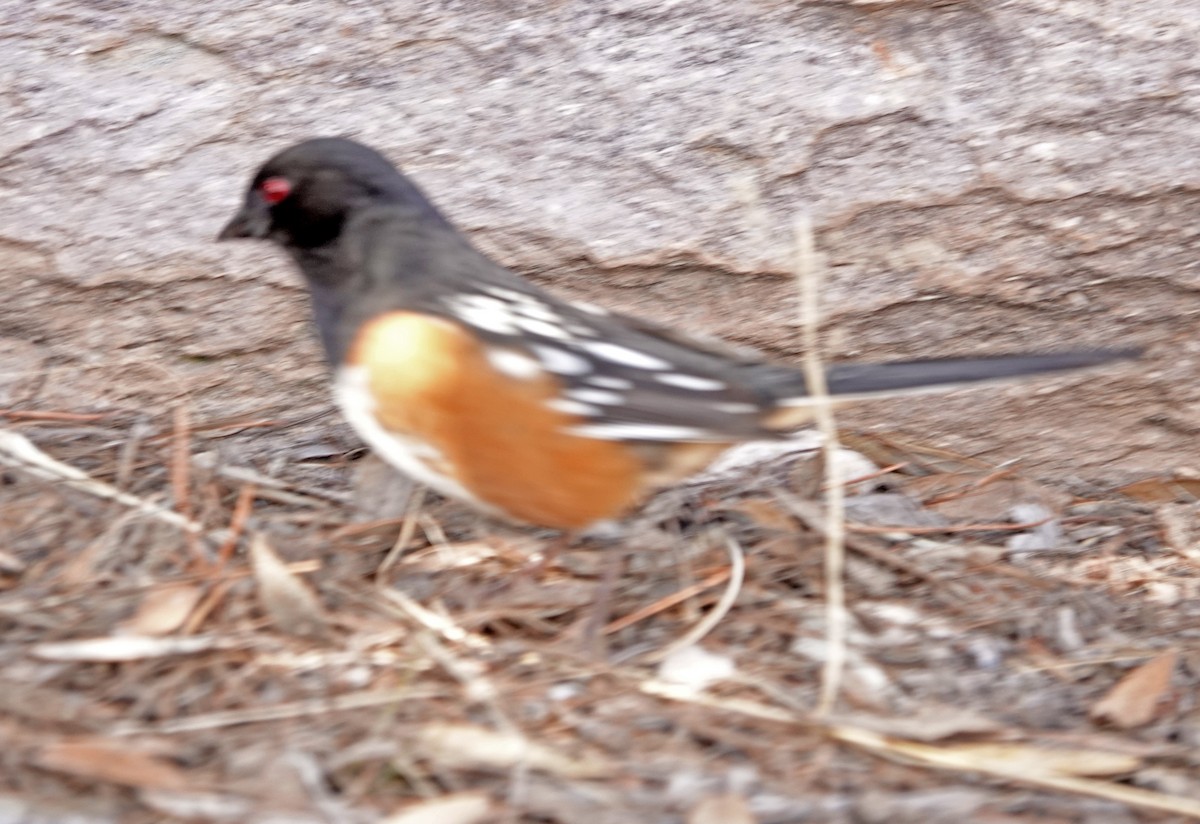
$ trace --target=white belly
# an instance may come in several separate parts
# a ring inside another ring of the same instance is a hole
[[[367,444],[383,459],[409,477],[443,495],[461,500],[488,511],[493,511],[452,478],[430,468],[445,461],[439,452],[427,443],[384,429],[379,423],[375,414],[376,403],[368,388],[366,370],[360,367],[348,367],[338,370],[333,389],[334,397],[344,417]]]

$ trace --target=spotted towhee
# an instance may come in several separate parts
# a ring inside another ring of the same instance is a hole
[[[434,489],[510,519],[569,531],[619,517],[652,489],[681,480],[736,442],[779,438],[811,417],[805,377],[797,368],[769,363],[635,319],[553,296],[487,258],[447,221],[418,188],[379,153],[348,139],[324,138],[302,142],[272,157],[254,176],[240,210],[219,237],[272,239],[290,253],[307,281],[322,342],[336,374],[336,399],[349,422],[384,459]],[[831,395],[848,399],[1081,368],[1137,354],[1126,350],[829,366],[826,374]]]

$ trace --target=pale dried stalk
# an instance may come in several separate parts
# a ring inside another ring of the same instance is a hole
[[[907,763],[958,772],[976,773],[1013,782],[1114,801],[1136,807],[1163,811],[1200,820],[1200,802],[1191,798],[1171,795],[1115,782],[1056,773],[1043,770],[1034,772],[1018,763],[980,757],[953,746],[939,746],[895,737],[847,724],[832,724],[798,713],[746,699],[721,697],[688,689],[683,686],[647,679],[639,683],[640,692],[666,699],[710,708],[780,724],[789,724],[823,733],[833,740]],[[1018,737],[1014,729],[1008,737]]]
[[[175,527],[190,535],[205,535],[202,525],[166,507],[122,491],[106,483],[92,479],[83,471],[50,457],[19,433],[0,429],[0,464],[19,470],[38,478],[53,483],[61,483],[75,490],[100,498],[110,500],[135,510],[153,519]],[[226,537],[226,530],[218,530],[205,536],[218,541]]]
[[[820,323],[819,296],[821,281],[820,264],[815,250],[811,220],[808,215],[800,215],[795,222],[796,272],[801,301],[800,309],[805,351],[804,367],[808,393],[812,400],[813,417],[823,437],[823,452],[825,461],[826,513],[825,579],[827,656],[823,666],[820,698],[816,710],[817,716],[827,716],[833,709],[840,689],[846,658],[846,616],[844,578],[845,553],[844,492],[840,470],[838,433],[824,368],[819,353],[819,331]]]
[[[744,553],[735,539],[729,535],[723,535],[730,561],[730,574],[728,583],[721,597],[711,610],[690,630],[681,637],[667,646],[647,656],[643,660],[648,663],[658,663],[670,657],[680,650],[697,644],[712,631],[729,612],[741,591],[744,579],[745,569]]]

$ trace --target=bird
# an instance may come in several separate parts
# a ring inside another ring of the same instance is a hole
[[[346,137],[319,137],[299,142],[273,155],[253,174],[238,210],[217,238],[272,241],[289,254],[307,285],[319,338],[332,370],[334,397],[345,419],[378,455],[415,481],[507,521],[580,534],[619,522],[655,491],[680,483],[739,442],[787,438],[812,418],[813,402],[804,370],[717,341],[683,333],[657,323],[557,296],[490,259],[450,222],[418,186],[380,152]],[[828,365],[824,370],[829,396],[839,402],[1086,368],[1140,355],[1134,348]]]

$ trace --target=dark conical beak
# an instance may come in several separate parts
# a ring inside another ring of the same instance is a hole
[[[271,228],[271,216],[265,204],[252,202],[244,205],[239,211],[225,226],[217,236],[217,241],[242,238],[266,238]]]

